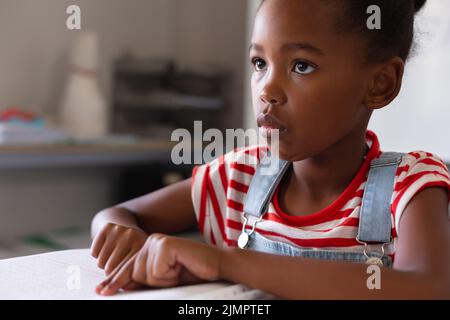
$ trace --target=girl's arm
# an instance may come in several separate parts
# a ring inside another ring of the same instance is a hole
[[[182,272],[185,268],[195,278],[211,281],[221,279],[244,284],[267,292],[283,298],[300,299],[450,299],[450,227],[448,217],[448,197],[443,188],[429,188],[416,195],[407,207],[401,220],[394,269],[380,268],[380,289],[371,289],[367,284],[373,275],[367,273],[369,265],[349,262],[337,262],[276,255],[234,248],[230,249],[222,249],[190,240],[156,234],[148,237],[145,245],[134,257],[99,285],[98,290],[101,294],[110,295],[134,282],[155,286],[172,286],[183,282]]]
[[[168,233],[173,233],[193,229],[196,225],[196,219],[191,198],[191,178],[173,184],[143,196],[130,200],[99,212],[93,219],[91,229],[93,239],[103,227],[109,223],[131,227],[139,228],[148,234],[155,232]]]
[[[157,232],[171,233],[191,229],[197,224],[190,194],[191,178],[143,196],[103,210],[96,215],[92,221],[91,230],[93,241],[91,247],[91,255],[97,259],[98,266],[104,269],[107,276],[123,262],[131,258],[144,244],[149,234]]]
[[[219,277],[223,279],[257,288],[284,298],[303,299],[450,299],[450,225],[448,217],[448,196],[443,188],[428,188],[416,195],[405,209],[399,228],[399,235],[394,269],[380,268],[381,289],[368,289],[367,282],[372,273],[367,273],[368,265],[345,262],[326,261],[274,255],[238,249],[229,249],[221,253]]]

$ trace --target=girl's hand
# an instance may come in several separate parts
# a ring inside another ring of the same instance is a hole
[[[110,275],[113,270],[122,262],[128,260],[138,251],[142,248],[148,236],[145,232],[137,228],[130,227],[111,223],[107,223],[94,239],[91,248],[91,255],[96,258],[97,258],[99,267],[105,270],[106,275]]]
[[[119,289],[133,289],[141,285],[160,287],[169,287],[203,282],[204,280],[211,281],[218,280],[220,269],[221,252],[218,248],[190,240],[168,236],[161,234],[152,234],[147,240],[141,250],[121,266],[114,271],[107,279],[97,286],[96,292],[103,295],[111,295],[117,293]]]

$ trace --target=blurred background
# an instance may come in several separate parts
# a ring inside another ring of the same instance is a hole
[[[0,103],[0,259],[54,250],[86,247],[90,245],[89,224],[94,214],[102,209],[162,187],[191,175],[192,165],[171,165],[170,154],[173,144],[169,137],[175,128],[185,128],[192,132],[193,120],[202,120],[204,129],[247,128],[256,126],[251,109],[248,51],[253,18],[260,0],[0,0]],[[447,93],[450,80],[450,19],[445,13],[450,11],[450,0],[430,0],[420,16],[417,51],[409,64],[400,98],[388,108],[375,112],[369,127],[378,134],[383,150],[411,151],[420,149],[436,153],[450,163],[450,106]]]
[[[244,121],[244,79],[247,66],[246,41],[249,9],[247,1],[237,0],[79,0],[0,0],[0,88],[0,259],[15,256],[71,247],[89,247],[89,224],[94,214],[104,208],[146,193],[191,175],[192,166],[172,166],[170,159],[171,146],[170,135],[175,127],[191,130],[194,120],[203,120],[203,128],[242,128]],[[70,5],[76,5],[80,10],[81,29],[76,29],[76,13]]]

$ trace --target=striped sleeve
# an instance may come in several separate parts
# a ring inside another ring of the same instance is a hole
[[[407,153],[403,158],[397,170],[394,186],[394,191],[392,199],[392,212],[394,216],[394,222],[397,233],[399,233],[399,223],[403,212],[410,200],[417,194],[424,189],[430,187],[443,187],[448,191],[450,203],[450,177],[448,169],[444,162],[438,157],[428,152],[420,151]]]
[[[222,156],[209,163],[194,167],[192,176],[191,193],[194,208],[198,224],[199,229],[205,241],[208,243],[219,246],[224,246],[228,244],[228,240],[225,231],[226,192],[228,187],[227,171],[223,156]]]
[[[240,216],[243,209],[243,198],[247,191],[248,186],[261,156],[267,151],[265,147],[257,146],[252,146],[244,148],[237,148],[214,160],[206,164],[195,167],[193,170],[191,190],[191,196],[198,223],[199,229],[203,236],[204,240],[208,243],[222,247],[236,246],[235,230],[231,230],[229,225],[232,221],[238,219],[240,222]]]

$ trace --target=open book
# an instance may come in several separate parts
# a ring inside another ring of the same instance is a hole
[[[138,291],[123,291],[113,296],[106,297],[95,294],[95,286],[105,279],[104,271],[97,267],[95,259],[91,257],[89,249],[80,249],[78,250],[67,250],[9,259],[0,260],[0,299],[43,299],[48,300],[87,299],[120,299],[143,300],[164,299],[168,300],[177,299],[270,299],[274,297],[259,290],[249,288],[243,285],[223,282],[217,282],[186,286],[158,289],[150,288]]]

